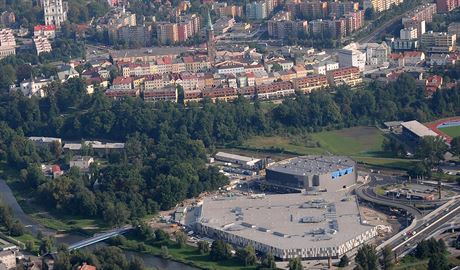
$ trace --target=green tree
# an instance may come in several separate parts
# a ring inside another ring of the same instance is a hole
[[[452,268],[449,265],[449,263],[445,255],[443,254],[433,254],[430,258],[428,262],[428,270],[448,270]]]
[[[157,229],[155,232],[155,240],[158,241],[164,241],[169,240],[169,234],[163,230],[161,229]]]
[[[358,250],[355,259],[357,266],[358,267],[354,269],[372,270],[376,270],[378,269],[378,265],[377,260],[378,259],[375,248],[372,246],[367,244],[363,244]]]
[[[270,252],[265,255],[264,256],[261,262],[260,270],[261,269],[276,269],[276,266],[275,259],[271,252]]]
[[[393,268],[394,264],[394,254],[390,247],[386,245],[382,251],[382,257],[381,261],[382,269],[385,270],[389,270]]]
[[[450,145],[450,149],[451,153],[455,156],[460,156],[460,137],[454,137],[451,142]]]
[[[242,249],[238,249],[236,253],[236,256],[239,261],[246,266],[253,265],[255,264],[257,259],[255,249],[250,245],[249,245]]]
[[[215,261],[225,260],[230,259],[232,255],[231,252],[231,246],[223,241],[221,240],[217,240],[212,243],[210,253],[210,258]]]
[[[25,243],[26,250],[29,252],[30,252],[34,251],[35,247],[35,244],[33,240],[27,240]]]
[[[142,259],[138,257],[133,257],[129,262],[129,270],[145,270],[146,268]]]
[[[426,136],[421,139],[416,151],[416,155],[418,158],[422,158],[426,161],[432,166],[438,165],[440,161],[444,159],[444,155],[448,149],[446,144],[442,138],[438,136]]]
[[[166,258],[168,258],[170,256],[169,253],[168,247],[164,245],[161,246],[161,251],[160,253],[161,257]]]
[[[428,177],[431,176],[431,168],[426,162],[420,161],[421,162],[417,162],[412,166],[410,167],[408,171],[408,175],[414,178],[424,177]]]
[[[181,85],[177,85],[177,89],[178,99],[178,104],[180,104],[184,105],[185,92],[184,91],[183,87]]]
[[[375,16],[375,12],[373,8],[368,8],[365,10],[365,14],[364,15],[366,20],[373,20]]]
[[[303,268],[300,257],[297,257],[289,259],[288,268],[290,270],[303,270]]]
[[[175,234],[176,241],[177,245],[179,248],[183,248],[186,245],[187,241],[187,236],[184,232],[180,231],[177,231]]]
[[[344,267],[348,266],[348,265],[350,262],[348,257],[345,253],[341,258],[338,264],[339,267]]]
[[[198,240],[197,246],[198,250],[200,253],[201,254],[207,254],[209,251],[209,243],[207,241],[201,240],[199,242]]]
[[[39,253],[42,255],[49,253],[54,249],[55,243],[54,239],[50,237],[46,237],[41,240],[41,241],[39,249]]]
[[[271,72],[278,72],[283,70],[283,68],[280,64],[275,62],[276,63],[273,63],[271,68]]]

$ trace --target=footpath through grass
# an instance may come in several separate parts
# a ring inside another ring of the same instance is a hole
[[[373,166],[384,167],[399,169],[408,169],[411,165],[413,160],[397,158],[392,157],[383,151],[382,146],[384,136],[382,132],[375,127],[360,126],[346,129],[307,134],[308,135],[286,136],[269,136],[271,137],[257,136],[253,137],[244,142],[240,147],[242,149],[274,153],[288,153],[294,155],[310,155],[327,154],[344,155],[353,157],[356,161]]]

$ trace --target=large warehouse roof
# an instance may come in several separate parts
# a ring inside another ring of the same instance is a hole
[[[351,158],[343,156],[302,156],[284,160],[282,161],[270,166],[268,169],[274,171],[285,173],[300,175],[318,175],[332,172],[349,168],[355,165],[355,162]]]
[[[401,123],[402,126],[413,133],[417,136],[421,138],[421,137],[430,136],[438,136],[437,133],[436,133],[424,125],[419,122],[415,120],[410,121]]]
[[[336,247],[368,231],[373,227],[361,224],[358,206],[354,196],[346,196],[346,192],[332,192],[319,195],[292,194],[257,196],[221,197],[206,198],[203,203],[201,211],[201,216],[198,221],[203,225],[280,249],[299,249]]]
[[[224,152],[219,152],[215,154],[216,159],[223,159],[221,158],[235,160],[246,163],[253,162],[257,162],[261,160],[250,157],[238,155]]]

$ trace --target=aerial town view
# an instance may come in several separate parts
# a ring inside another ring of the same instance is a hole
[[[460,49],[460,0],[303,0],[0,0],[0,270],[267,270],[271,269],[418,270],[460,270]]]

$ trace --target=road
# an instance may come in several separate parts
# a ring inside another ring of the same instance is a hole
[[[446,224],[457,218],[460,213],[460,201],[456,198],[447,201],[445,200],[436,202],[443,205],[432,212],[425,216],[423,214],[420,210],[413,206],[408,202],[404,203],[403,201],[395,200],[382,196],[378,196],[374,191],[375,186],[382,184],[386,184],[393,181],[399,181],[397,178],[385,177],[376,182],[377,176],[370,177],[373,181],[356,189],[357,196],[365,200],[378,204],[403,209],[414,217],[414,222],[410,227],[405,229],[406,233],[401,233],[380,246],[389,245],[398,257],[403,256],[415,248],[419,242],[429,237],[434,233],[446,226]],[[445,188],[454,188],[445,186]]]
[[[421,218],[423,216],[421,211],[415,207],[410,205],[402,204],[400,202],[396,202],[391,199],[389,199],[377,197],[373,193],[371,188],[367,187],[361,187],[355,190],[357,196],[362,199],[376,204],[402,209],[417,219]]]
[[[451,206],[448,211],[442,211],[438,214],[431,218],[426,220],[421,220],[418,224],[413,230],[418,233],[413,236],[403,240],[399,239],[392,244],[393,250],[397,256],[405,255],[417,245],[421,241],[425,239],[431,235],[460,214],[460,202],[456,202]]]
[[[381,35],[388,32],[389,29],[394,25],[399,23],[404,16],[415,8],[414,8],[410,10],[409,10],[404,13],[384,22],[384,23],[380,25],[376,28],[368,35],[357,40],[356,42],[361,43],[376,42]],[[426,3],[426,2],[425,1],[420,4],[422,5]]]
[[[55,231],[46,228],[34,220],[28,215],[26,214],[18,203],[10,187],[6,184],[5,180],[0,180],[0,199],[7,205],[11,208],[14,216],[16,218],[33,234],[36,235],[40,231],[45,235],[51,235],[55,233]]]
[[[407,12],[403,14],[395,17],[387,21],[376,28],[369,34],[362,38],[356,41],[359,43],[363,43],[374,42],[378,41],[378,37],[387,32],[391,27],[399,22]]]

